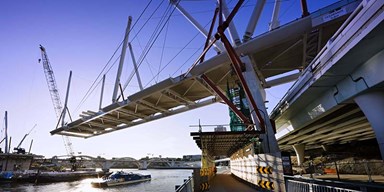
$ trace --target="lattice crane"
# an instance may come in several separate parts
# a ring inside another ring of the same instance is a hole
[[[53,71],[51,66],[47,55],[46,50],[41,44],[40,47],[42,58],[39,62],[42,61],[45,75],[48,87],[50,93],[54,108],[58,121],[62,120],[63,124],[64,122],[64,116],[63,118],[66,109],[63,110],[63,108],[58,90],[56,82]],[[67,154],[68,155],[73,156],[74,154],[72,144],[68,136],[62,136]]]

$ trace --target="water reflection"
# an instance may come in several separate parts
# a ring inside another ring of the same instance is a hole
[[[152,180],[150,181],[128,185],[124,185],[106,188],[93,188],[90,183],[95,179],[84,179],[79,181],[69,182],[52,183],[35,185],[30,183],[19,184],[15,184],[5,183],[0,184],[0,191],[9,192],[101,192],[99,191],[108,192],[128,191],[133,192],[165,192],[174,191],[175,185],[181,185],[185,179],[192,175],[192,170],[167,169],[155,170],[145,170],[127,169],[123,169],[124,171],[145,174],[151,174]]]

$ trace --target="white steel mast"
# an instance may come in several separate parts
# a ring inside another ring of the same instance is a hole
[[[120,84],[120,77],[121,75],[124,62],[128,40],[131,26],[132,18],[133,17],[129,16],[128,21],[128,22],[126,30],[124,39],[123,44],[120,60],[118,70],[117,72],[115,84],[112,99],[112,103],[118,102],[117,101],[117,94]]]

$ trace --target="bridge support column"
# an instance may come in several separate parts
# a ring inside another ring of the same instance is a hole
[[[148,163],[145,159],[144,161],[140,161],[139,164],[139,168],[137,169],[142,170],[146,170],[147,169],[149,164]]]
[[[115,163],[108,160],[103,160],[105,161],[97,161],[99,165],[100,165],[103,172],[109,172],[110,169]]]
[[[376,92],[371,92],[365,93],[354,98],[355,101],[367,118],[375,134],[380,150],[382,159],[384,159],[384,121],[383,117],[384,111],[384,92],[380,91],[374,91]]]
[[[280,152],[274,130],[271,122],[269,118],[268,113],[265,106],[265,90],[262,88],[261,83],[258,77],[254,71],[252,62],[249,57],[245,56],[246,57],[241,57],[241,61],[245,64],[246,71],[242,73],[248,86],[252,93],[253,98],[262,115],[264,116],[263,118],[266,125],[266,133],[261,135],[262,140],[263,151],[266,153],[275,153]],[[255,112],[252,112],[252,116],[257,124],[256,118],[257,119]],[[256,108],[251,110],[257,110]]]
[[[299,166],[303,165],[305,152],[305,145],[303,144],[296,144],[298,145],[293,145],[293,147],[295,151],[297,158],[298,164]]]

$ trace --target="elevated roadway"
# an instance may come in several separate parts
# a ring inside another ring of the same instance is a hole
[[[376,138],[379,144],[382,157],[384,157],[384,123],[383,118],[384,110],[384,18],[383,7],[384,1],[363,1],[347,20],[330,39],[314,60],[309,65],[285,96],[271,113],[271,118],[276,121],[278,143],[282,150],[290,150],[294,149],[300,158],[299,163],[303,160],[304,150],[323,147],[333,144],[339,144]]]

